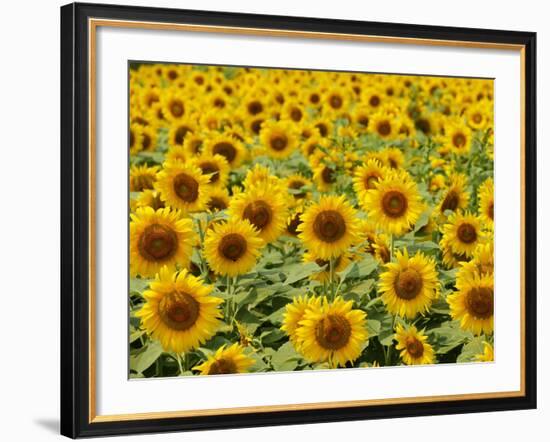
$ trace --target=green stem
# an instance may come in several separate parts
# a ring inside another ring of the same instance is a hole
[[[180,375],[183,375],[185,372],[184,368],[182,364],[182,355],[178,354],[177,353],[176,358],[175,358],[178,364]]]
[[[329,263],[329,268],[330,286],[331,298],[331,302],[333,302],[335,298],[335,294],[334,267],[334,258],[331,257]]]

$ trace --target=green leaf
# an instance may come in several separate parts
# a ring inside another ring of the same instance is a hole
[[[147,279],[135,278],[130,278],[130,293],[135,292],[142,293],[148,288],[151,281]]]
[[[260,337],[264,345],[267,345],[272,344],[286,337],[286,334],[281,330],[277,328],[272,329],[272,330],[262,333]]]
[[[376,320],[367,319],[367,329],[369,337],[369,338],[377,336],[380,333],[381,323],[380,321]]]
[[[321,268],[314,262],[310,263],[302,264],[297,264],[290,266],[288,266],[284,269],[287,271],[287,275],[286,279],[282,285],[289,285],[308,277],[312,274],[318,272]]]
[[[151,366],[160,356],[163,352],[163,349],[158,341],[150,341],[150,343],[141,351],[138,354],[130,356],[130,368],[140,373],[141,373]]]
[[[295,350],[293,346],[289,341],[280,347],[272,357],[271,363],[276,371],[292,371],[297,367],[299,362],[302,358]]]
[[[459,326],[457,321],[443,323],[441,327],[432,329],[427,332],[433,339],[437,354],[444,354],[472,339],[473,335],[469,332],[463,331]]]
[[[424,211],[420,216],[415,224],[414,233],[418,232],[419,230],[428,224],[431,211]]]
[[[461,354],[457,357],[457,362],[470,362],[474,360],[475,356],[479,354],[483,354],[484,348],[484,344],[485,340],[483,336],[480,336],[473,339],[463,347]]]

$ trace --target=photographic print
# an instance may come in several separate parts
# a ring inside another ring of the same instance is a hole
[[[129,378],[139,378],[363,368],[494,361],[494,329],[493,231],[494,227],[493,157],[493,79],[483,79],[160,63],[130,62],[129,67]]]

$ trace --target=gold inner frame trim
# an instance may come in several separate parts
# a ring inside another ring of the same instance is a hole
[[[253,28],[147,22],[90,18],[88,22],[89,48],[89,166],[89,212],[90,216],[89,229],[89,408],[89,423],[206,416],[241,414],[264,412],[272,412],[372,406],[467,400],[475,400],[520,397],[525,396],[525,263],[525,89],[525,45],[515,44],[487,43],[465,41],[332,33]],[[377,399],[243,407],[104,415],[96,415],[96,294],[95,279],[96,267],[95,218],[96,196],[96,166],[95,162],[96,142],[96,32],[99,26],[106,27],[182,31],[261,36],[303,38],[380,43],[507,50],[520,52],[521,74],[520,83],[521,95],[520,128],[521,206],[520,247],[521,254],[520,267],[520,360],[520,390],[514,391]]]

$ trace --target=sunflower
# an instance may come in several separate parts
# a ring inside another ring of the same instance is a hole
[[[468,212],[463,213],[455,213],[449,216],[448,223],[443,226],[443,236],[442,241],[446,241],[454,253],[464,255],[471,258],[475,249],[486,237],[481,230],[480,221],[478,217]]]
[[[224,156],[217,154],[213,155],[203,154],[189,161],[190,163],[198,166],[201,170],[202,174],[209,177],[208,185],[211,187],[225,188],[229,177],[229,165]]]
[[[492,333],[493,329],[494,301],[494,279],[492,274],[478,275],[473,275],[469,274],[462,278],[457,279],[456,286],[458,290],[447,297],[447,301],[450,307],[450,312],[452,319],[460,321],[460,328],[471,331],[476,335]]]
[[[298,202],[309,197],[309,193],[303,188],[306,187],[311,186],[311,181],[299,174],[294,174],[289,176],[284,180],[289,193],[290,198],[296,200],[293,202]]]
[[[432,346],[427,341],[427,337],[422,331],[420,332],[413,326],[406,328],[399,324],[396,326],[396,333],[394,338],[397,342],[396,347],[397,350],[401,350],[400,355],[403,362],[407,365],[433,364],[435,361],[434,351]]]
[[[382,264],[385,264],[391,261],[391,252],[390,248],[389,239],[387,235],[382,233],[374,236],[374,241],[372,244],[372,248],[374,253],[374,257]]]
[[[369,121],[369,126],[368,128],[369,132],[377,135],[381,138],[385,140],[393,139],[396,136],[398,127],[394,118],[394,117],[383,111],[379,111],[372,115]]]
[[[174,122],[170,127],[168,135],[168,143],[170,147],[183,147],[185,141],[187,136],[197,132],[197,127],[195,121],[189,118]]]
[[[170,147],[166,153],[165,158],[165,162],[173,162],[178,161],[183,163],[186,162],[188,154],[183,146],[172,146],[174,147]]]
[[[376,159],[370,159],[363,165],[355,169],[355,175],[353,179],[353,186],[358,198],[359,202],[363,201],[368,190],[375,188],[377,182],[379,181],[384,177],[386,168]]]
[[[228,208],[230,201],[229,195],[226,189],[214,188],[209,191],[209,198],[207,204],[207,209],[212,212],[222,211]]]
[[[381,298],[390,313],[411,319],[419,313],[425,313],[438,295],[440,286],[434,260],[425,256],[422,252],[418,252],[410,258],[408,252],[405,248],[403,252],[397,251],[395,261],[385,264],[386,271],[380,275],[379,284],[379,290],[382,294]]]
[[[246,150],[241,141],[240,141],[232,136],[221,133],[213,133],[204,141],[206,152],[211,155],[219,155],[224,156],[231,168],[238,167],[244,159],[246,154]]]
[[[255,364],[255,360],[245,354],[244,349],[240,344],[235,343],[228,348],[224,345],[217,350],[214,355],[208,357],[208,360],[192,369],[199,371],[201,375],[214,375],[227,374],[246,373],[250,367]]]
[[[322,269],[319,272],[313,273],[309,275],[309,279],[316,280],[322,283],[329,282],[330,280],[330,261],[322,259],[316,256],[314,252],[309,251],[304,253],[303,258],[303,262],[307,263],[314,262]],[[345,253],[341,255],[334,258],[334,267],[333,272],[335,273],[335,277],[338,278],[338,274],[337,276],[336,273],[345,270],[351,261],[350,253]]]
[[[165,207],[164,202],[160,199],[160,195],[156,190],[147,189],[140,192],[135,204],[134,210],[139,207],[145,207],[149,206],[155,210]]]
[[[245,178],[242,184],[246,190],[256,187],[266,186],[272,188],[276,192],[285,192],[285,187],[283,181],[276,176],[272,174],[269,168],[259,164],[255,164],[254,167],[248,170]]]
[[[287,209],[283,195],[277,193],[274,188],[267,185],[252,186],[244,192],[234,197],[231,201],[229,208],[229,216],[249,221],[258,231],[259,236],[267,243],[275,241],[284,231],[286,227]]]
[[[301,216],[302,217],[304,210],[303,205],[297,205],[296,207],[292,208],[289,215],[287,219],[286,228],[286,233],[294,237],[298,235],[298,228],[302,222]]]
[[[190,261],[193,246],[196,239],[191,220],[186,218],[181,218],[179,211],[173,211],[169,208],[163,208],[156,210],[150,207],[137,208],[135,213],[131,214],[130,231],[130,272],[132,276],[152,277],[162,266],[166,266],[170,270],[174,270],[176,266],[187,267]]]
[[[168,206],[188,212],[197,212],[205,209],[208,198],[208,184],[210,179],[207,175],[203,175],[200,168],[193,164],[176,161],[163,164],[165,168],[159,173],[156,185],[156,189],[160,192],[161,198]]]
[[[211,229],[208,229],[204,242],[204,251],[205,257],[209,265],[217,274],[229,276],[235,276],[246,273],[253,268],[265,242],[259,236],[257,230],[247,221],[236,219],[231,219],[226,222],[214,224]]]
[[[302,104],[294,100],[290,100],[285,102],[282,108],[281,116],[283,120],[291,121],[294,123],[299,123],[303,121],[307,115],[304,108]]]
[[[344,196],[323,196],[319,202],[310,206],[301,217],[302,222],[297,230],[300,232],[299,237],[303,242],[306,248],[310,250],[314,250],[318,257],[325,260],[335,258],[343,254],[352,244],[356,243],[359,238],[359,223],[356,216],[356,211],[346,200]]]
[[[378,182],[375,189],[369,189],[366,193],[364,200],[364,207],[367,212],[369,218],[382,230],[387,233],[400,235],[409,229],[418,219],[424,208],[415,182],[404,172],[399,173],[395,172],[387,173],[383,180]]]
[[[481,276],[487,274],[492,275],[494,272],[494,244],[492,238],[486,242],[480,243],[475,250],[472,259],[466,262],[462,262],[456,277],[457,279],[468,278],[473,275]]]
[[[300,346],[300,342],[297,335],[296,330],[300,327],[299,322],[303,319],[305,314],[308,309],[318,310],[321,305],[321,298],[317,297],[295,296],[292,302],[287,304],[285,308],[285,312],[283,314],[283,324],[280,329],[285,332],[289,336],[290,340],[296,349],[298,350]]]
[[[149,125],[142,128],[142,151],[155,151],[157,144],[157,135],[158,131],[157,128]]]
[[[482,362],[490,362],[494,361],[494,350],[493,346],[489,343],[487,342],[483,342],[483,353],[479,354],[476,354],[474,357],[475,361]]]
[[[455,212],[458,210],[463,210],[467,207],[469,199],[469,194],[466,190],[466,176],[462,174],[453,173],[450,178],[450,184],[446,189],[437,208],[438,212],[442,214],[448,210]]]
[[[405,159],[403,152],[397,148],[387,148],[380,152],[385,159],[387,166],[392,169],[399,169],[404,165]]]
[[[290,122],[286,121],[266,121],[262,126],[260,133],[260,141],[270,157],[278,159],[283,159],[288,157],[296,149],[298,142],[298,138]]]
[[[186,100],[186,95],[181,91],[176,88],[172,88],[164,91],[161,95],[161,99],[162,113],[165,118],[170,122],[174,123],[185,118],[187,109]]]
[[[165,351],[172,351],[176,353],[183,353],[198,347],[213,336],[221,324],[220,319],[221,313],[218,307],[224,300],[210,295],[214,287],[205,284],[202,280],[188,273],[185,269],[177,273],[173,273],[164,266],[150,286],[144,293],[145,302],[142,307],[135,315],[141,319],[141,324],[147,333],[160,342]]]
[[[439,243],[440,249],[442,253],[442,261],[445,267],[449,269],[454,268],[458,266],[462,263],[466,262],[470,259],[466,254],[460,253],[455,252],[448,238],[443,237]]]
[[[183,146],[184,154],[184,158],[192,158],[199,155],[203,150],[203,146],[205,139],[204,134],[189,133],[185,138]]]
[[[151,166],[143,165],[141,166],[132,166],[130,169],[130,179],[129,177],[130,191],[133,192],[140,192],[147,189],[153,189],[159,170],[159,166]]]
[[[330,191],[333,185],[336,181],[336,172],[334,166],[322,163],[319,164],[313,168],[313,178],[317,186],[318,190],[322,192],[326,192]]]
[[[472,141],[471,131],[466,124],[459,121],[450,121],[445,126],[445,136],[446,144],[455,154],[464,155],[468,154],[470,152]]]
[[[332,303],[328,303],[325,298],[321,308],[307,309],[296,331],[299,347],[305,358],[313,363],[328,362],[330,367],[344,366],[348,361],[352,362],[358,358],[368,337],[366,326],[366,313],[358,309],[352,309],[353,301],[344,301],[341,297],[337,297]]]
[[[128,138],[130,153],[131,155],[135,155],[143,150],[143,126],[137,123],[133,123],[130,125]]]
[[[480,187],[478,192],[479,210],[479,214],[481,219],[485,224],[491,228],[493,228],[494,224],[494,184],[492,178],[487,178]]]

